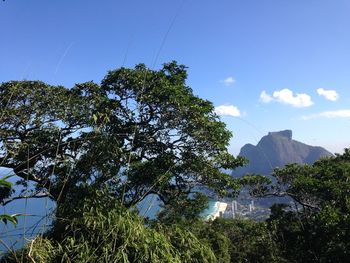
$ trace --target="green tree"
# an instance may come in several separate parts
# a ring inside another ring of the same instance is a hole
[[[172,203],[176,200],[188,198],[198,185],[206,186],[221,195],[234,194],[239,184],[220,169],[233,169],[244,162],[240,159],[236,159],[226,151],[231,135],[215,113],[212,103],[195,96],[186,84],[187,73],[184,66],[172,62],[164,65],[161,70],[152,70],[141,64],[132,69],[122,68],[109,72],[100,84],[89,82],[75,85],[71,90],[60,86],[52,86],[36,81],[17,81],[7,82],[0,85],[1,108],[0,137],[0,160],[1,166],[13,169],[14,174],[22,178],[21,184],[26,185],[28,181],[34,182],[36,186],[32,191],[32,196],[48,196],[60,203],[67,199],[74,188],[89,185],[97,188],[107,183],[111,194],[128,207],[136,204],[150,194],[155,194],[166,204]]]
[[[267,187],[259,187],[264,191],[256,191],[263,195],[286,196],[290,196],[296,203],[296,207],[290,207],[283,205],[276,205],[271,208],[271,215],[268,221],[269,228],[276,233],[276,240],[280,245],[280,249],[285,257],[289,259],[293,262],[347,262],[349,257],[350,245],[350,198],[350,150],[346,148],[344,154],[318,160],[313,165],[305,165],[291,164],[281,169],[276,169],[273,174],[276,179],[274,184]]]
[[[230,262],[238,263],[247,262],[254,262],[258,263],[269,262],[283,263],[288,261],[282,257],[278,246],[273,237],[275,233],[268,228],[266,222],[255,222],[251,220],[243,219],[221,219],[221,218],[212,222],[210,226],[210,230],[216,233],[221,233],[230,241],[228,250],[230,257]]]
[[[165,224],[178,224],[183,221],[185,224],[193,221],[197,221],[198,215],[208,207],[208,197],[201,193],[196,193],[190,198],[179,198],[174,200],[162,206],[162,209],[158,212],[157,220]]]

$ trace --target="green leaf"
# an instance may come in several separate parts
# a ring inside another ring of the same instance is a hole
[[[3,214],[4,215],[0,215],[0,221],[4,222],[6,225],[8,221],[12,223],[16,226],[18,222],[17,217],[18,214],[11,215]]]
[[[6,176],[0,179],[0,187],[2,187],[6,188],[11,189],[13,185],[12,183],[7,181],[7,179],[13,176],[14,175],[8,175],[10,176]]]

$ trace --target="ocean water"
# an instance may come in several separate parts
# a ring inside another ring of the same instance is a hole
[[[157,215],[158,212],[160,211],[162,202],[154,195],[149,195],[137,206],[139,213],[142,217],[146,217],[151,219],[155,219]],[[207,220],[213,215],[217,213],[219,207],[218,206],[219,202],[213,200],[209,200],[208,203],[208,208],[204,210],[204,211],[200,213],[200,217],[206,220]]]
[[[203,219],[208,219],[218,211],[218,206],[219,202],[213,200],[209,200],[208,203],[208,208],[203,211],[200,215]]]
[[[15,226],[9,222],[6,224],[0,221],[0,255],[8,250],[8,248],[14,249],[18,249],[36,236],[43,233],[49,229],[51,225],[53,216],[53,211],[55,207],[55,203],[48,198],[41,198],[39,199],[26,199],[16,200],[4,206],[0,206],[0,214],[20,214],[17,218],[19,223]],[[7,175],[11,174],[11,170],[2,168],[0,166],[0,178]],[[18,180],[15,176],[8,179],[10,182],[14,183]],[[19,193],[19,187],[14,185],[15,192]]]
[[[160,211],[162,203],[159,198],[155,195],[151,194],[152,195],[149,195],[137,205],[137,207],[140,216],[151,219],[156,219],[158,211],[159,212]]]
[[[46,232],[51,226],[54,207],[54,203],[48,199],[28,199],[27,202],[24,200],[17,200],[1,208],[0,213],[15,214],[24,214],[17,217],[19,223],[15,226],[10,222],[6,224],[0,222],[0,238],[2,242],[0,242],[0,252],[4,252],[8,250],[8,248],[14,249],[18,249],[38,235]]]

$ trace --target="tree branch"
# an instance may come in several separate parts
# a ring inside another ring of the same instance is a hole
[[[256,197],[273,197],[271,196],[278,197],[284,197],[288,196],[294,199],[296,202],[305,207],[307,207],[311,209],[314,209],[319,211],[321,209],[318,206],[311,204],[305,202],[301,200],[300,199],[297,195],[291,193],[285,192],[273,192],[275,193],[271,193],[263,194]]]
[[[17,200],[33,198],[43,198],[48,197],[52,199],[54,199],[52,195],[48,193],[42,193],[44,194],[29,196],[19,196],[11,198],[3,202],[2,203],[3,207],[4,206],[13,201]]]

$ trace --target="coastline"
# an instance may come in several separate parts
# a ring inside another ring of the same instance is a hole
[[[228,205],[227,203],[223,202],[216,201],[214,204],[214,211],[210,213],[206,216],[206,220],[214,220],[219,217],[221,216],[219,215],[225,212]]]

